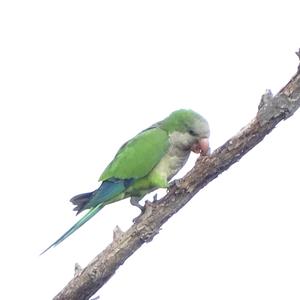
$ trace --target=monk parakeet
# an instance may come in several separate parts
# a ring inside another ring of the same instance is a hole
[[[106,168],[100,177],[99,181],[102,181],[100,187],[93,192],[81,194],[74,197],[70,200],[76,206],[74,209],[78,214],[85,210],[89,210],[79,221],[43,252],[60,243],[73,233],[90,219],[106,205],[126,198],[131,197],[131,203],[139,207],[138,201],[143,198],[146,194],[159,188],[167,188],[170,180],[184,165],[188,159],[191,151],[196,153],[207,154],[209,147],[208,139],[210,134],[208,122],[200,115],[194,111],[181,109],[173,112],[168,117],[144,130],[123,145],[116,154],[114,158]]]

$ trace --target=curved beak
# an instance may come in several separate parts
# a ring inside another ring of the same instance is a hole
[[[198,142],[193,145],[191,149],[194,153],[199,154],[205,155],[209,154],[209,149],[210,151],[209,144],[209,139],[207,138],[203,138],[198,141]]]

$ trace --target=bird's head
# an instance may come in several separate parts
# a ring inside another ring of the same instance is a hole
[[[160,122],[160,127],[168,132],[171,140],[178,147],[186,150],[190,150],[196,153],[200,153],[206,155],[209,151],[209,138],[210,132],[208,123],[205,118],[200,115],[194,111],[190,110],[181,109],[173,112],[167,118]]]

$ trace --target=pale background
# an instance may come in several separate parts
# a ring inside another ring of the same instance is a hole
[[[294,53],[300,46],[299,21],[299,1],[58,1],[4,1],[0,2],[0,102],[1,154],[0,158],[1,200],[0,237],[1,299],[50,299],[72,278],[75,261],[84,266],[111,241],[113,228],[118,225],[125,231],[139,211],[126,200],[107,207],[65,242],[40,258],[38,254],[70,227],[76,220],[69,199],[76,194],[96,189],[98,178],[121,144],[151,124],[165,117],[174,109],[191,108],[203,114],[211,124],[211,149],[217,148],[254,117],[261,96],[268,87],[275,93],[289,80],[296,70],[298,62]],[[205,299],[300,299],[300,262],[299,135],[300,115],[297,111],[294,117],[283,123],[243,159],[211,183],[163,227],[159,235],[133,255],[101,290],[101,300],[130,299]],[[180,175],[183,175],[193,164],[194,157]]]

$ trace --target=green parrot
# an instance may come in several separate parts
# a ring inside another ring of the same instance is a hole
[[[205,155],[209,150],[209,144],[208,140],[210,132],[208,122],[199,114],[191,110],[182,109],[173,112],[166,118],[143,131],[127,142],[121,147],[113,159],[103,172],[99,180],[102,182],[99,188],[92,192],[81,194],[73,197],[70,201],[76,206],[74,209],[78,214],[85,210],[89,211],[65,233],[45,250],[41,254],[62,242],[90,219],[106,205],[129,197],[131,198],[131,204],[143,209],[139,202],[146,194],[160,188],[167,188],[170,180],[185,164],[189,157],[191,151]]]

